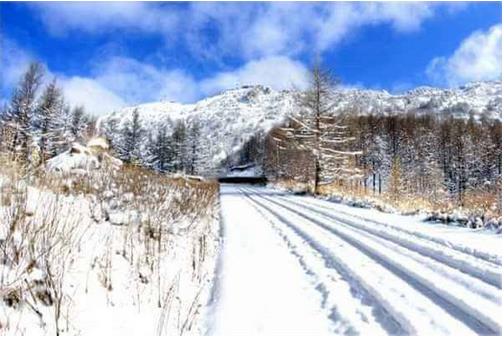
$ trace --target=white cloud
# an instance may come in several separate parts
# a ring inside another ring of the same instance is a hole
[[[217,59],[228,56],[240,57],[247,60],[276,55],[295,56],[305,52],[311,53],[324,51],[335,46],[344,38],[366,25],[389,24],[396,32],[405,33],[419,29],[424,21],[432,17],[439,7],[457,9],[459,6],[445,4],[392,2],[384,3],[275,3],[217,3],[199,2],[184,6],[179,5],[130,2],[102,3],[57,3],[32,4],[32,6],[50,32],[57,35],[66,34],[77,30],[90,34],[103,34],[115,29],[121,29],[161,35],[167,38],[171,47],[174,41],[181,43],[196,56],[205,59]]]
[[[456,51],[450,57],[437,57],[432,60],[428,66],[426,72],[430,78],[439,83],[455,86],[471,81],[492,80],[501,79],[502,66],[501,62],[502,56],[502,26],[498,24],[485,31],[478,31],[474,32],[462,42]]]
[[[85,106],[88,111],[95,114],[101,114],[108,113],[125,105],[125,101],[113,92],[102,85],[94,79],[81,77],[68,77],[63,74],[54,73],[44,64],[45,71],[44,80],[46,83],[54,78],[56,78],[60,86],[63,88],[66,100],[71,106],[80,105]],[[30,52],[21,48],[13,41],[3,37],[1,41],[2,49],[1,55],[2,59],[2,67],[0,70],[0,77],[2,80],[1,100],[6,103],[8,102],[13,90],[16,86],[31,62],[38,58]]]
[[[94,109],[98,113],[106,112],[121,105],[130,105],[163,99],[186,103],[194,102],[202,97],[215,94],[223,90],[246,84],[251,85],[258,84],[267,85],[279,90],[295,87],[302,88],[307,85],[307,70],[303,64],[286,57],[276,56],[251,61],[233,71],[223,72],[207,78],[196,80],[190,75],[179,69],[169,69],[161,68],[129,58],[119,57],[113,57],[100,64],[95,65],[91,76],[87,82],[77,82],[72,88],[75,93],[79,85],[88,86],[97,91],[97,96],[102,98],[96,100],[97,102],[104,101],[111,102],[102,109]],[[75,101],[77,97],[72,94],[71,99]]]
[[[365,10],[364,11],[369,17],[371,22],[381,22],[390,23],[397,32],[409,32],[418,30],[424,21],[434,16],[435,8],[436,5],[431,3],[425,2],[408,3],[400,2],[389,2],[387,3],[374,3],[375,6],[369,5],[373,9],[369,12]]]
[[[48,28],[49,32],[55,35],[65,35],[76,30],[92,34],[103,33],[113,29],[129,29],[152,33],[157,32],[167,33],[175,27],[179,18],[173,11],[163,11],[152,5],[140,2],[50,2],[46,3],[35,3],[31,4],[32,7],[40,17],[44,25]]]
[[[19,48],[16,43],[6,38],[2,37],[0,41],[1,57],[1,80],[2,90],[6,90],[15,86],[28,67],[32,57],[29,53]]]
[[[311,18],[314,8],[311,4],[279,3],[270,3],[260,11],[261,12],[254,16],[241,35],[239,43],[244,53],[247,57],[261,57],[281,54],[288,55],[295,55],[302,51],[306,48],[306,40],[310,35],[302,36],[311,30],[314,21]]]
[[[306,86],[306,66],[294,59],[302,53],[321,52],[336,45],[346,36],[361,26],[379,23],[389,23],[398,31],[403,32],[417,29],[423,21],[432,15],[434,5],[429,4],[319,3],[214,3],[204,2],[192,3],[186,6],[135,2],[110,2],[76,3],[55,2],[29,4],[50,34],[61,37],[76,33],[94,34],[98,35],[120,30],[123,34],[159,34],[172,42],[183,44],[197,57],[218,61],[227,56],[240,57],[245,64],[235,69],[197,80],[182,70],[156,66],[126,57],[106,56],[89,64],[89,75],[55,74],[64,88],[67,99],[72,104],[83,104],[94,114],[103,114],[126,105],[162,99],[189,102],[241,84],[265,84],[277,89]],[[11,88],[34,56],[12,44],[2,52],[3,67],[1,71],[4,85]]]
[[[233,71],[223,72],[216,75],[201,82],[201,92],[207,95],[210,95],[228,88],[232,88],[243,85],[255,85],[259,84],[266,85],[278,90],[296,88],[306,88],[308,81],[308,74],[307,70],[303,64],[286,57],[278,56],[260,59],[256,61],[252,61]]]
[[[302,53],[317,54],[335,47],[345,39],[349,38],[365,26],[382,24],[391,26],[394,31],[403,34],[415,32],[420,29],[422,24],[442,10],[447,14],[461,10],[466,5],[458,4],[418,2],[387,2],[383,3],[365,2],[343,2],[305,3],[271,2],[253,6],[235,5],[238,9],[232,11],[233,15],[228,14],[232,5],[227,4],[219,4],[211,6],[195,3],[192,12],[198,12],[199,20],[191,20],[192,29],[183,35],[190,35],[190,40],[202,49],[220,52],[225,55],[230,51],[243,57],[248,60],[275,55],[297,56]],[[208,23],[215,23],[219,28],[219,34],[210,38],[204,33]]]
[[[395,2],[375,3],[371,2],[369,3],[338,3],[326,8],[323,12],[322,20],[316,20],[316,37],[315,46],[322,51],[339,43],[360,28],[368,25],[387,24],[391,25],[396,32],[403,33],[409,33],[420,29],[422,23],[426,20],[434,16],[435,10],[440,5],[433,3],[413,3]]]
[[[152,65],[132,59],[120,57],[113,57],[94,67],[93,74],[89,77],[80,77],[62,78],[60,81],[67,99],[70,103],[85,105],[88,111],[99,115],[111,112],[124,106],[163,99],[186,103],[193,102],[205,96],[213,95],[223,90],[247,84],[252,85],[258,84],[267,85],[277,90],[306,87],[308,80],[307,70],[303,64],[287,57],[275,56],[252,61],[232,71],[222,72],[210,77],[198,81],[186,73],[178,69],[171,69],[157,68]]]
[[[96,115],[100,115],[113,112],[113,111],[125,106],[126,102],[120,97],[97,81],[93,79],[81,77],[72,77],[70,78],[63,78],[59,80],[60,85],[63,89],[64,95],[67,102],[74,106],[79,105],[84,106],[87,112]]]
[[[198,95],[195,83],[191,76],[180,70],[176,69],[169,69],[158,67],[129,58],[121,57],[112,57],[101,64],[96,64],[93,73],[93,77],[100,83],[122,96],[126,98],[129,103],[136,103],[161,99],[170,100],[176,100],[182,102],[190,102],[195,100]]]
[[[192,102],[198,98],[200,94],[197,84],[189,74],[177,69],[172,70],[161,68],[157,68],[152,65],[139,62],[133,59],[120,57],[110,57],[101,63],[92,65],[90,76],[75,76],[53,72],[45,65],[45,81],[49,81],[53,78],[57,79],[64,92],[66,101],[72,106],[83,105],[87,111],[96,115],[106,114],[125,106],[162,99],[183,102]],[[1,102],[8,102],[13,90],[28,67],[29,63],[37,59],[31,52],[23,49],[10,40],[2,39],[2,67],[0,71],[2,89],[0,93]]]
[[[408,2],[364,3],[335,2],[329,3],[302,3],[272,2],[252,5],[221,3],[217,4],[195,3],[188,15],[191,19],[191,29],[180,33],[193,46],[197,46],[197,50],[211,50],[213,54],[220,53],[224,55],[237,54],[248,60],[275,55],[297,56],[301,53],[310,53],[323,52],[338,45],[341,41],[367,25],[388,24],[398,33],[410,33],[420,29],[423,22],[431,18],[440,10],[447,9],[447,14],[464,8],[459,4],[448,4]],[[219,28],[216,36],[209,36],[205,33],[210,25],[215,25]]]

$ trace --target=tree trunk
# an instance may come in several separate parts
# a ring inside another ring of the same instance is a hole
[[[318,192],[319,185],[320,179],[320,164],[318,158],[315,161],[315,170],[314,187],[314,194],[316,195]]]

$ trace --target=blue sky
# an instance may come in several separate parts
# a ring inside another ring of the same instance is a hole
[[[87,105],[90,111],[101,114],[125,105],[162,99],[190,102],[242,84],[266,84],[278,89],[307,86],[306,70],[314,56],[319,54],[323,62],[339,76],[344,86],[354,86],[400,92],[419,85],[457,86],[469,81],[500,79],[501,67],[501,2],[485,3],[215,3],[117,3],[0,3],[0,16],[2,47],[2,99],[8,97],[18,77],[32,58],[45,63],[49,77],[57,77],[70,103]]]

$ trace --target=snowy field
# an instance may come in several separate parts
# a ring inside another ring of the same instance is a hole
[[[217,237],[219,232],[217,187],[212,191],[206,182],[190,182],[183,179],[173,180],[138,170],[130,172],[122,170],[117,172],[108,172],[90,185],[102,183],[97,191],[84,193],[60,193],[57,186],[65,181],[44,179],[43,184],[52,184],[52,189],[0,175],[0,245],[2,257],[0,265],[0,335],[176,335],[202,333],[201,309],[208,301],[212,287],[219,242]],[[89,176],[71,176],[73,182],[88,182]],[[200,209],[195,213],[193,207]]]
[[[481,231],[421,223],[418,218],[385,214],[377,211],[354,208],[308,197],[296,196],[265,188],[234,185],[221,185],[221,207],[223,246],[213,298],[207,317],[208,334],[377,334],[382,335],[471,334],[501,335],[501,236]]]

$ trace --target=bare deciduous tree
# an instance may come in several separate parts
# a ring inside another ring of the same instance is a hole
[[[317,60],[314,65],[310,75],[310,87],[298,95],[299,110],[294,112],[290,117],[291,127],[283,129],[287,140],[300,150],[309,150],[313,156],[314,164],[314,179],[313,192],[318,193],[320,182],[346,178],[357,173],[357,169],[351,165],[354,156],[362,153],[358,151],[350,151],[348,145],[354,139],[348,135],[348,127],[340,124],[334,110],[336,104],[334,91],[338,82],[331,72],[323,68]]]

